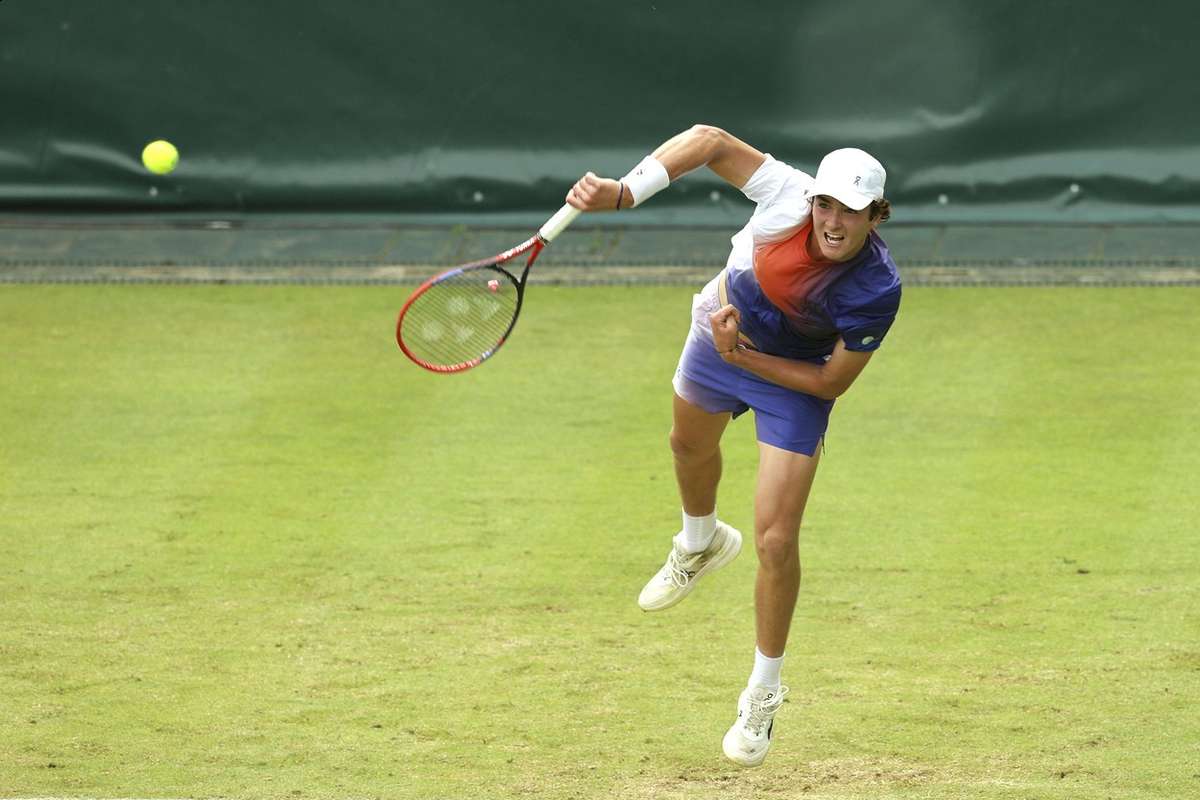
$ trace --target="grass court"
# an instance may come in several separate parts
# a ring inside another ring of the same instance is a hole
[[[671,375],[686,329],[692,287],[531,287],[524,316],[506,348],[484,367],[456,377],[427,374],[405,361],[392,338],[403,287],[0,285],[0,797],[279,798],[1051,798],[1183,798],[1200,794],[1200,451],[1197,289],[1159,288],[909,288],[891,336],[836,409],[801,538],[805,575],[783,679],[791,688],[766,765],[744,772],[723,761],[719,745],[753,658],[752,547],[673,610],[644,615],[633,600],[665,556],[679,519],[669,449]],[[720,516],[752,532],[753,423],[747,416],[727,429]]]

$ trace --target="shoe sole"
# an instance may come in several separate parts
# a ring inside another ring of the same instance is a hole
[[[752,768],[760,766],[765,761],[766,753],[765,753],[755,761],[747,761],[741,760],[732,756],[723,750],[723,753],[728,760],[740,767],[745,768]]]
[[[741,532],[731,526],[722,523],[729,533],[725,547],[697,573],[682,591],[665,602],[655,605],[642,605],[639,601],[639,607],[648,612],[664,610],[677,604],[689,595],[701,577],[708,573],[724,566],[734,559],[740,552],[742,544],[742,537]]]
[[[723,739],[722,746],[723,755],[730,761],[740,767],[749,768],[760,766],[765,760],[770,748],[770,743],[768,746],[756,760],[748,760],[731,755],[728,749],[726,749],[726,743]]]

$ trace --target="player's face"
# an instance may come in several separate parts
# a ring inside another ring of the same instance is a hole
[[[833,261],[845,261],[857,255],[878,223],[878,218],[870,220],[870,206],[856,211],[830,196],[821,195],[813,198],[812,209],[813,228],[809,248],[812,255]]]

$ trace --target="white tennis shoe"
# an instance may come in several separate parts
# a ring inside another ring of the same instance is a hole
[[[723,751],[727,758],[743,767],[755,767],[763,762],[771,745],[774,718],[789,691],[785,686],[776,690],[759,687],[743,689],[738,702],[738,718],[723,738]]]
[[[642,590],[638,598],[638,604],[645,611],[663,610],[677,604],[691,592],[700,577],[727,564],[740,553],[742,542],[741,532],[718,520],[712,541],[707,549],[699,553],[690,554],[683,551],[674,542],[665,564],[650,580]]]

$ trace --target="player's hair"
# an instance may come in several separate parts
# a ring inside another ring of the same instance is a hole
[[[891,211],[890,202],[885,198],[872,201],[868,207],[869,215],[869,220],[874,220],[878,217],[881,222],[886,222],[890,217]],[[808,199],[810,206],[816,198],[810,196]]]

